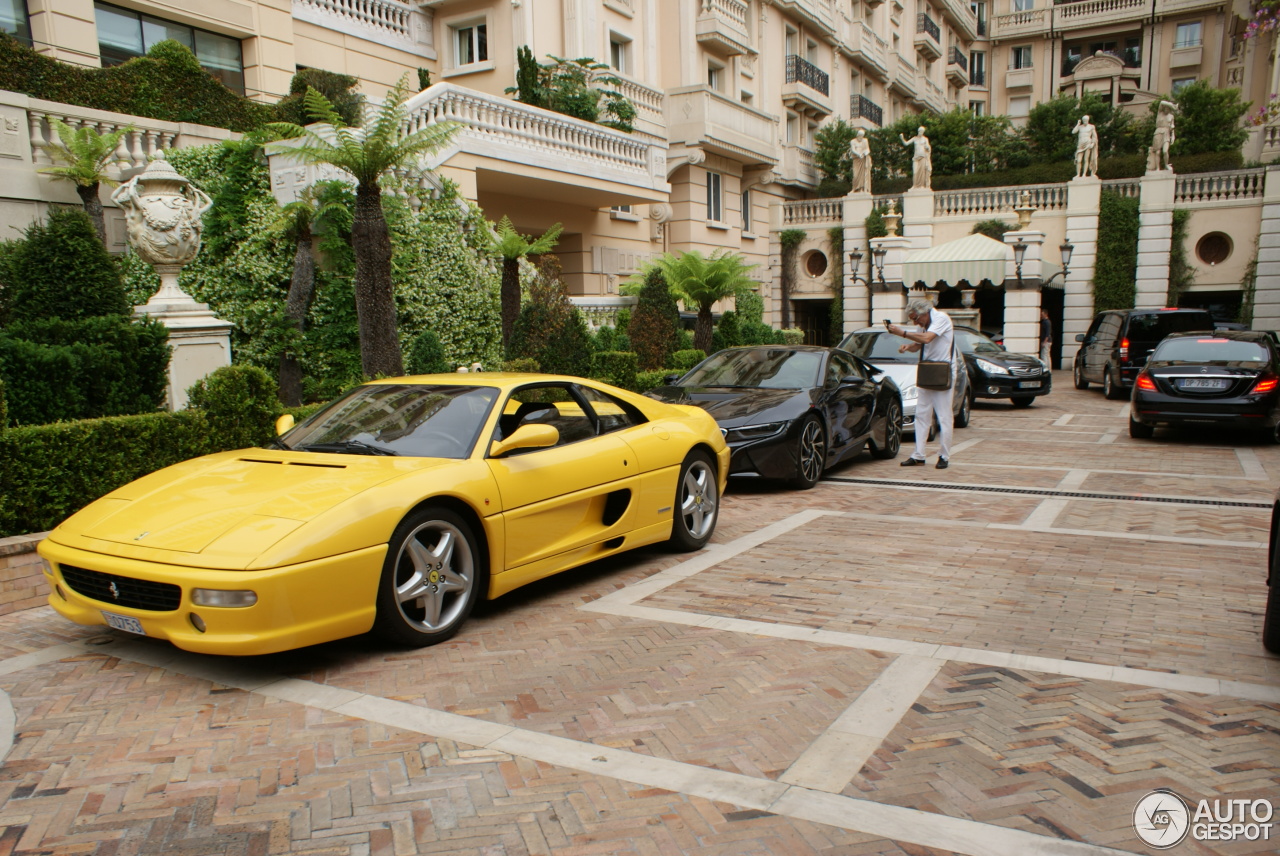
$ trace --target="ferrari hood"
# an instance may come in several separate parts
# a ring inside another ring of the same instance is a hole
[[[392,458],[241,450],[202,458],[162,470],[134,482],[93,503],[63,523],[60,534],[183,553],[200,553],[221,538],[220,553],[234,541],[237,552],[256,552],[270,546],[311,519],[358,494],[403,472],[404,463]],[[415,468],[420,469],[428,461],[415,458]]]

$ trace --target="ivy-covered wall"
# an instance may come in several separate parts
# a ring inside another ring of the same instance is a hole
[[[1095,311],[1133,308],[1135,299],[1135,294],[1139,221],[1139,200],[1104,191],[1100,195],[1097,256],[1093,283]]]

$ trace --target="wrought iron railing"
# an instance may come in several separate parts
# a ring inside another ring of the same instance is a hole
[[[786,57],[786,83],[800,82],[824,95],[829,95],[829,75],[813,64],[802,57],[793,54]]]
[[[939,26],[928,14],[923,12],[918,14],[917,19],[917,33],[927,33],[937,43],[941,43]]]
[[[957,65],[963,71],[968,72],[968,58],[960,49],[953,45],[950,49],[949,62],[950,65]]]
[[[883,126],[883,108],[861,94],[853,94],[850,100],[850,118],[866,118],[878,126]]]

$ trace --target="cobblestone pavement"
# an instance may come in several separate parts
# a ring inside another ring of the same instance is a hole
[[[648,549],[576,570],[481,606],[458,638],[428,650],[397,652],[364,637],[270,657],[230,660],[186,654],[161,643],[67,624],[46,607],[0,618],[0,750],[11,726],[14,740],[0,771],[0,854],[592,854],[975,854],[1147,853],[1131,825],[1137,799],[1162,786],[1188,799],[1280,799],[1280,660],[1261,649],[1268,504],[1280,476],[1280,450],[1247,436],[1158,434],[1152,442],[1127,437],[1126,405],[1073,389],[1064,371],[1053,394],[1027,409],[979,403],[970,428],[957,431],[951,469],[907,468],[865,457],[838,468],[808,493],[751,483],[732,485],[713,545],[692,557]],[[1187,842],[1172,853],[1274,854],[1276,841]]]

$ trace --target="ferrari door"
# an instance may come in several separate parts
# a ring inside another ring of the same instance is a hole
[[[608,428],[572,383],[523,387],[515,391],[505,405],[497,430],[507,434],[530,422],[552,425],[559,433],[559,442],[552,447],[520,451],[487,461],[499,487],[506,531],[503,567],[511,569],[613,537],[621,527],[615,509],[627,507],[639,475],[636,458],[625,441],[615,433],[600,433]]]

